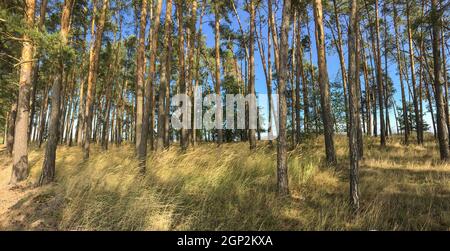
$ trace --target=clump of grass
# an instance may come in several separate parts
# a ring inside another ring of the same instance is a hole
[[[255,151],[250,151],[247,143],[229,143],[217,148],[215,144],[203,143],[183,153],[175,146],[163,151],[154,153],[148,157],[146,175],[139,174],[133,146],[112,147],[108,152],[95,147],[89,161],[83,161],[81,149],[74,147],[59,147],[57,157],[57,180],[54,184],[34,191],[34,196],[47,194],[40,203],[55,205],[54,215],[38,215],[39,211],[30,210],[34,221],[38,218],[52,217],[55,229],[82,230],[347,230],[356,229],[399,230],[450,229],[450,167],[446,164],[439,163],[435,144],[430,137],[424,146],[403,146],[397,137],[391,138],[387,150],[381,150],[375,138],[365,138],[365,156],[361,163],[360,177],[361,211],[355,216],[348,207],[348,163],[347,158],[348,144],[345,136],[337,136],[335,140],[339,164],[334,168],[323,165],[324,153],[322,137],[312,137],[307,139],[295,149],[289,152],[289,184],[291,195],[287,198],[278,198],[276,190],[276,148],[271,148],[262,141]],[[37,179],[42,162],[42,150],[34,150],[29,154],[32,167],[30,183]],[[10,210],[24,211],[22,206]],[[25,224],[22,228],[29,229],[34,227]],[[54,199],[62,202],[50,204]]]

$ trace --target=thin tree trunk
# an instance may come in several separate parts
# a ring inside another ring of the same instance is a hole
[[[296,43],[296,51],[297,52],[293,53],[293,57],[296,57],[297,61],[296,68],[296,86],[295,93],[296,97],[295,104],[296,122],[295,120],[296,126],[296,141],[298,145],[300,142],[300,132],[301,128],[300,121],[300,109],[301,111],[300,102],[300,82],[301,80],[304,85],[305,82],[303,68],[303,53],[301,39],[301,15],[302,14],[298,13],[297,22],[298,30],[295,38],[294,43]]]
[[[249,68],[249,72],[250,76],[248,88],[248,94],[253,95],[255,95],[255,71],[254,52],[254,48],[255,20],[255,6],[253,1],[249,1],[250,23],[250,31],[249,38],[250,36],[249,53],[249,62],[250,60]],[[250,149],[255,149],[256,147],[255,129],[250,127],[248,131],[249,135],[249,139]],[[255,100],[251,99],[252,101],[249,105],[254,107],[258,104],[252,102],[257,100],[255,96]],[[248,118],[250,122],[250,114],[248,114]]]
[[[418,100],[416,89],[416,84],[414,58],[414,53],[412,39],[412,34],[410,20],[410,6],[408,1],[407,3],[406,11],[407,15],[407,22],[408,40],[409,50],[410,62],[411,78],[411,82],[413,93],[413,101],[415,117],[416,126],[417,138],[417,143],[419,144],[423,144],[422,135],[421,136],[422,131],[420,121],[418,104]]]
[[[33,63],[32,84],[32,90],[30,108],[31,106],[28,134],[28,141],[30,141],[31,132],[32,130],[35,112],[36,100],[37,85],[39,76],[39,62],[40,56],[38,52],[37,53],[36,48],[34,48],[35,50],[35,57],[37,60]],[[42,0],[40,4],[40,13],[38,25],[38,30],[43,31],[45,20],[47,9],[48,0]]]
[[[62,82],[65,75],[64,62],[61,54],[58,59],[60,68],[52,87],[52,102],[50,114],[49,129],[48,128],[49,136],[46,148],[42,170],[38,183],[39,186],[52,182],[55,176],[55,169],[56,151],[58,143],[60,116],[60,111],[61,94]],[[70,19],[73,0],[65,0],[62,11],[60,36],[62,42],[61,47],[67,44],[68,35],[70,30]]]
[[[282,18],[281,31],[281,35],[279,55],[280,62],[278,74],[279,112],[279,124],[277,156],[277,181],[278,193],[282,196],[287,196],[289,193],[288,181],[287,154],[286,131],[287,110],[286,99],[286,82],[288,78],[288,37],[290,25],[291,13],[291,0],[284,0]]]
[[[99,53],[100,52],[104,26],[105,24],[107,12],[109,8],[109,0],[104,0],[101,13],[95,34],[94,43],[91,44],[89,63],[89,69],[88,76],[86,102],[85,106],[84,127],[84,144],[83,151],[85,159],[89,158],[90,145],[92,128],[94,104],[98,65],[98,61]]]
[[[377,70],[376,79],[377,77],[378,98],[380,122],[380,142],[382,148],[386,145],[386,127],[384,115],[384,97],[383,93],[384,87],[383,80],[381,63],[381,59],[379,27],[379,13],[378,9],[379,5],[379,1],[377,0],[375,2],[375,23],[376,49],[374,52],[374,57],[376,58],[375,62]]]
[[[43,102],[41,106],[40,121],[39,129],[38,144],[39,148],[40,148],[43,142],[44,135],[46,123],[47,113],[48,103],[49,85],[47,84],[46,83],[44,91],[44,95]],[[49,82],[53,82],[54,81],[53,79]]]
[[[266,63],[264,46],[262,40],[262,23],[260,23],[259,30],[260,31],[257,35],[257,39],[259,52],[262,63],[265,76],[266,80],[266,86],[268,98],[268,132],[269,146],[273,146],[272,139],[273,135],[272,128],[272,106],[273,108],[272,99],[272,71],[271,66],[272,68],[271,61],[271,33],[270,35],[271,29],[269,25],[267,28],[268,31],[267,36],[267,42],[268,46],[267,51],[267,61]],[[261,20],[261,15],[259,12],[259,16]],[[237,69],[237,63],[236,66]]]
[[[220,16],[218,3],[214,3],[214,11],[215,19],[214,23],[215,43],[215,92],[217,96],[217,100],[221,100],[220,84],[221,86],[220,69],[221,65],[220,64]],[[216,124],[221,128],[216,128],[217,134],[217,143],[220,147],[223,141],[223,133],[221,121],[222,121],[222,113],[220,112],[216,112]],[[219,111],[221,111],[221,108],[218,108]],[[218,105],[220,104],[216,104],[216,106]]]
[[[142,170],[145,170],[145,164],[146,146],[147,142],[143,138],[144,130],[143,126],[144,112],[144,95],[145,89],[144,82],[145,82],[144,78],[145,66],[144,62],[145,58],[145,32],[147,21],[147,0],[142,0],[139,30],[139,36],[137,52],[136,73],[136,87],[137,85],[136,94],[136,123],[135,121],[136,152],[140,162],[140,166]]]
[[[325,37],[323,23],[323,19],[322,4],[321,0],[314,0],[314,12],[317,36],[316,39],[317,50],[319,70],[319,79],[321,102],[322,117],[324,128],[325,145],[326,157],[327,162],[332,165],[336,164],[336,156],[334,146],[333,133],[333,123],[331,109],[330,99],[329,82],[327,68],[325,49]]]
[[[440,55],[440,27],[439,23],[440,17],[438,12],[438,8],[439,0],[432,0],[431,19],[432,17],[432,36],[433,34],[432,44],[434,68],[434,77],[435,95],[435,99],[437,111],[437,128],[439,145],[440,155],[441,160],[446,161],[449,159],[448,133],[445,121],[445,111],[443,99],[442,86],[440,73],[442,65]]]
[[[404,144],[408,144],[409,135],[410,131],[409,125],[408,112],[406,102],[405,87],[404,89],[403,77],[401,50],[399,40],[398,18],[400,18],[398,15],[396,5],[397,5],[396,0],[392,1],[393,11],[393,17],[395,33],[396,51],[398,70],[401,91],[402,107],[403,115],[404,127]]]
[[[444,87],[444,94],[445,111],[447,127],[447,131],[450,132],[450,122],[449,103],[448,84],[448,77],[446,61],[446,56],[445,49],[444,45],[446,44],[445,35],[445,34],[441,29],[441,44],[442,56],[442,60]],[[450,136],[449,138],[449,147],[450,145]]]
[[[187,42],[186,47],[188,54],[188,68],[186,72],[187,74],[187,93],[192,105],[194,102],[194,98],[193,94],[194,88],[193,80],[194,74],[194,65],[195,43],[196,39],[195,32],[196,34],[197,11],[197,0],[192,1],[191,10],[187,32]],[[194,132],[194,113],[190,112],[189,111],[188,116],[191,116],[190,127],[187,131],[188,135],[188,139],[194,146],[193,130]],[[192,106],[190,110],[192,112]]]
[[[348,50],[349,54],[348,59],[348,65],[349,73],[348,77],[349,83],[349,118],[350,116],[349,127],[350,131],[349,136],[349,147],[350,169],[350,201],[352,207],[355,212],[359,209],[359,165],[359,158],[358,154],[359,152],[357,139],[359,119],[357,111],[358,107],[357,106],[358,99],[357,92],[359,76],[359,65],[358,61],[359,57],[357,54],[358,50],[358,37],[357,30],[358,32],[357,0],[352,0],[350,3],[350,25],[348,31]]]
[[[166,92],[165,94],[166,98],[165,109],[167,113],[165,117],[165,120],[164,125],[165,129],[164,130],[165,134],[164,139],[165,137],[164,147],[167,148],[170,146],[170,137],[171,137],[169,120],[170,110],[170,87],[172,68],[171,63],[172,45],[172,35],[169,35],[169,37],[167,47],[167,55],[169,55],[166,68],[167,74],[166,72],[167,77]]]
[[[337,37],[338,35],[337,42],[334,38],[335,41],[336,47],[338,52],[341,69],[341,74],[343,86],[344,100],[345,107],[346,125],[346,131],[348,135],[349,133],[348,126],[349,122],[348,113],[348,108],[347,87],[347,75],[345,65],[343,49],[342,42],[342,37],[340,24],[338,10],[336,2],[336,0],[333,0],[333,1],[335,24],[337,28]],[[334,33],[333,32],[333,37],[334,37]]]
[[[278,34],[275,19],[275,15],[273,14],[272,5],[272,0],[268,0],[268,19],[269,25],[271,32],[273,45],[274,53],[275,69],[278,74],[280,61],[279,59],[279,55],[280,55],[279,51],[278,38]]]
[[[366,130],[368,135],[372,136],[373,134],[372,126],[373,124],[373,118],[371,108],[371,102],[372,104],[371,97],[372,93],[371,90],[367,66],[367,60],[365,52],[365,48],[362,36],[362,33],[360,33],[360,38],[361,46],[360,48],[362,56],[363,64],[363,71],[365,87],[366,116],[367,116],[366,120],[367,130]]]
[[[158,131],[157,150],[161,150],[164,148],[165,130],[166,116],[168,116],[168,111],[165,110],[166,104],[164,103],[170,101],[166,97],[166,91],[168,83],[167,77],[170,79],[170,75],[167,75],[168,71],[168,65],[170,64],[171,56],[169,53],[169,48],[165,47],[162,54],[161,59],[165,61],[161,63],[160,74],[160,81],[158,107]],[[168,0],[166,4],[165,24],[164,29],[164,40],[163,44],[168,46],[169,40],[169,36],[171,36],[171,24],[172,0]]]
[[[383,79],[381,65],[380,39],[379,30],[378,0],[375,0],[375,32],[372,27],[374,26],[370,25],[370,32],[372,36],[376,36],[372,42],[372,50],[374,58],[374,62],[376,67],[376,82],[377,82],[376,86],[378,93],[378,99],[380,123],[380,143],[381,147],[385,147],[386,143],[385,123],[384,110],[383,105],[384,107],[383,90],[384,90],[383,85]],[[369,10],[368,8],[367,1],[365,0],[365,8],[368,16],[370,17]],[[376,131],[375,126],[373,131]],[[369,17],[369,22],[371,21]],[[374,111],[375,115],[377,113]],[[373,107],[376,108],[376,106]]]
[[[187,94],[186,81],[186,72],[184,42],[184,37],[183,12],[182,5],[183,7],[182,1],[177,1],[176,4],[177,9],[176,11],[177,15],[178,33],[178,55],[180,55],[178,58],[179,77],[178,81],[179,93],[182,94]],[[187,123],[183,121],[183,127],[181,129],[180,145],[182,150],[185,151],[188,146],[188,129],[184,127]],[[187,117],[191,108],[186,105],[188,104],[182,104],[187,109],[183,111],[184,115],[183,120]]]
[[[296,46],[295,39],[297,31],[296,25],[297,23],[296,18],[297,20],[297,14],[295,10],[293,10],[292,17],[292,24],[293,28],[292,31],[292,45],[290,50],[291,52],[291,58],[290,56],[291,62],[291,69],[289,73],[290,77],[290,84],[291,104],[290,102],[291,108],[291,138],[292,144],[291,142],[292,147],[295,147],[297,143],[296,138],[297,140],[296,133],[296,127],[295,125],[296,121],[295,104],[296,100],[295,93],[295,80],[294,67],[296,64],[295,59],[296,61],[295,54],[296,49],[295,46]]]
[[[430,84],[429,86],[428,81],[425,81],[426,94],[429,105],[431,117],[432,121],[433,133],[434,138],[436,138],[436,131],[435,115],[433,110],[433,106],[431,98]]]
[[[141,152],[141,158],[146,158],[147,152],[147,139],[149,139],[150,146],[150,150],[154,150],[154,130],[155,96],[155,84],[156,86],[155,76],[156,60],[158,45],[158,34],[160,23],[160,17],[162,6],[162,0],[156,0],[156,8],[152,20],[150,34],[151,38],[150,41],[151,41],[149,65],[148,79],[146,85],[145,95],[145,99],[143,127],[142,144],[143,142],[144,146],[142,150],[145,152]]]

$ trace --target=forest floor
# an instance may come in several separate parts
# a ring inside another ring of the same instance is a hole
[[[146,175],[139,174],[132,145],[112,146],[107,152],[94,145],[89,161],[83,160],[81,149],[77,147],[58,147],[56,183],[38,188],[34,186],[39,175],[43,160],[43,149],[32,148],[29,154],[31,170],[29,179],[16,187],[8,186],[11,170],[11,159],[0,148],[0,187],[0,229],[5,230],[450,230],[450,165],[439,161],[438,150],[433,138],[429,134],[423,147],[413,144],[408,146],[402,145],[399,137],[391,137],[385,150],[379,149],[379,138],[365,138],[364,157],[360,164],[360,187],[361,209],[357,215],[352,214],[348,204],[348,144],[345,136],[336,136],[335,140],[338,162],[336,167],[323,166],[324,153],[322,137],[311,136],[295,149],[289,151],[289,177],[290,197],[278,199],[276,191],[276,147],[270,148],[266,142],[260,142],[256,151],[251,152],[247,143],[228,143],[219,148],[214,143],[203,143],[183,153],[176,146],[148,157]]]

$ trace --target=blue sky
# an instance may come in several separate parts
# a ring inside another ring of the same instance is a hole
[[[340,81],[341,76],[339,59],[335,49],[327,49],[327,66],[330,82]],[[267,93],[263,68],[257,45],[255,42],[255,82],[256,92],[264,94]],[[394,98],[397,105],[401,105],[401,96],[399,78],[397,71],[397,63],[393,60],[388,58],[388,71],[389,77],[393,80],[395,91]],[[214,31],[209,23],[214,21],[214,16],[205,12],[203,19],[203,34],[206,39],[206,43],[208,47],[214,47]],[[245,33],[249,30],[249,13],[243,10],[243,1],[235,1],[243,27]],[[127,35],[134,34],[134,17],[132,12],[126,14],[125,20],[127,20],[129,28],[123,31]],[[317,65],[317,52],[315,39],[311,37],[312,54],[313,58],[312,60],[314,65]],[[424,106],[424,119],[430,126],[430,130],[432,130],[430,113],[426,113],[428,104],[424,98],[423,108]],[[229,15],[231,22],[230,26],[234,31],[239,31],[238,23],[232,11]],[[312,35],[314,31],[314,15],[309,7],[309,26]],[[394,112],[391,108],[390,113],[391,127],[394,133],[396,130]],[[281,18],[281,9],[276,13],[277,22],[279,25]],[[347,46],[344,42],[344,57],[347,62]],[[263,27],[262,37],[266,37],[267,33],[266,27]],[[165,10],[165,1],[164,1],[162,13],[162,18],[164,18]],[[329,38],[331,34],[326,25],[325,31]],[[267,10],[261,10],[261,15],[266,15]],[[343,26],[342,31],[345,38],[346,30]],[[362,88],[364,89],[363,78],[361,75]],[[328,19],[330,17],[325,13],[324,19]],[[326,42],[328,46],[331,42],[328,38]],[[302,35],[306,34],[306,29],[303,29]],[[344,23],[344,19],[342,16],[341,27]],[[390,15],[387,22],[392,22]],[[305,55],[306,60],[309,60],[309,56]],[[201,1],[198,8],[201,9]],[[384,57],[382,66],[384,69]],[[383,18],[382,13],[380,13],[380,17]],[[290,36],[293,34],[291,28]],[[272,63],[274,61],[272,52]],[[258,11],[256,16],[258,19]],[[147,26],[147,34],[149,28]],[[196,24],[198,28],[199,23]],[[127,16],[131,14],[133,16]]]
[[[327,50],[327,66],[330,82],[336,81],[340,81],[341,77],[339,58],[335,49],[331,50]],[[258,51],[255,51],[255,87],[257,93],[267,93],[264,72],[260,56]],[[397,90],[394,95],[397,105],[401,105],[401,97],[399,79],[396,62],[388,59],[388,74],[393,80],[395,89]],[[207,23],[214,20],[214,16],[210,15],[206,15],[204,18],[205,23],[203,26],[203,31],[206,38],[207,46],[210,47],[214,47],[214,30]],[[242,9],[242,5],[237,6],[239,15],[245,32],[249,30],[249,13]],[[313,64],[317,66],[317,52],[315,39],[311,38],[312,53],[312,57]],[[312,11],[309,9],[309,27],[312,35],[315,29],[314,24],[314,17]],[[231,27],[236,31],[239,31],[238,21],[234,18],[234,13],[229,13],[232,21]],[[393,131],[396,131],[394,112],[391,108],[390,115],[391,127]],[[427,112],[424,117],[428,124],[431,125],[431,116]],[[279,25],[281,18],[281,10],[277,12],[277,22]],[[347,47],[344,43],[344,57],[347,62]],[[267,30],[265,26],[263,32],[263,37],[267,36]],[[325,32],[331,34],[329,30],[325,26]],[[303,29],[302,35],[305,35],[307,29]],[[362,87],[364,90],[363,78],[361,75]],[[265,11],[261,10],[261,15],[265,15]],[[255,50],[258,50],[258,46],[255,43]],[[308,55],[305,55],[306,60],[309,60]],[[327,40],[327,45],[331,43],[331,41]],[[382,59],[383,64],[382,66],[384,69],[384,59]],[[292,36],[292,30],[291,28],[290,36]],[[326,14],[324,18],[329,18]],[[426,105],[424,101],[424,110]],[[258,14],[256,16],[258,19]]]

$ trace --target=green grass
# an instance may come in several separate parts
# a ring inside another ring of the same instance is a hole
[[[287,198],[278,198],[276,191],[276,147],[270,149],[265,142],[259,143],[257,150],[251,153],[247,143],[228,143],[219,148],[214,144],[204,143],[184,153],[179,152],[178,147],[149,156],[146,176],[140,175],[132,146],[113,147],[105,152],[95,147],[89,161],[83,161],[81,149],[77,147],[58,147],[57,178],[55,184],[40,188],[34,188],[8,212],[9,223],[0,228],[10,229],[117,230],[357,230],[450,230],[450,167],[446,164],[439,163],[437,146],[429,137],[423,147],[412,144],[408,146],[401,145],[398,138],[389,139],[387,150],[379,150],[377,138],[365,138],[365,157],[361,162],[360,178],[361,210],[356,216],[352,214],[348,204],[349,196],[348,176],[347,139],[343,136],[335,136],[338,166],[334,168],[323,166],[324,154],[322,137],[311,137],[289,153],[289,184],[291,195]],[[43,160],[43,151],[36,149],[30,152],[31,174],[28,183],[36,182]]]

